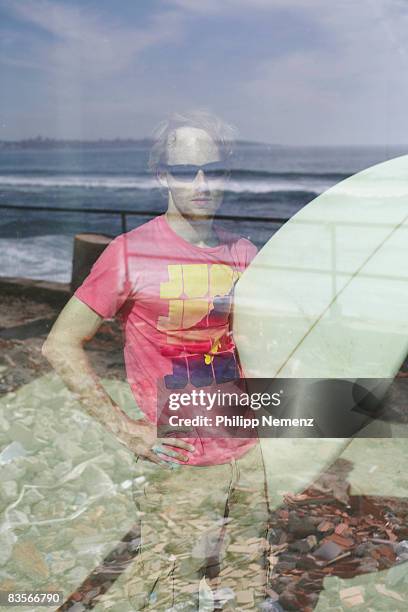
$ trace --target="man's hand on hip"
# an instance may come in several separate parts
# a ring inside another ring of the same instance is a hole
[[[171,461],[175,459],[186,464],[189,460],[189,454],[195,450],[194,446],[178,438],[171,437],[157,438],[157,429],[155,425],[146,419],[141,419],[126,422],[126,432],[120,433],[120,439],[125,443],[127,447],[137,455],[143,458],[158,464],[166,466],[170,469],[172,465],[179,465]],[[183,453],[178,450],[176,451],[169,447],[186,450],[188,453]],[[186,428],[186,431],[191,431],[191,428]]]

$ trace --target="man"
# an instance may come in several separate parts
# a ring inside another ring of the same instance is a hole
[[[149,163],[167,194],[167,210],[165,214],[113,240],[98,259],[87,278],[62,311],[44,345],[43,352],[86,409],[136,455],[137,468],[145,479],[145,487],[134,487],[134,497],[142,525],[142,550],[127,580],[127,596],[134,610],[198,610],[198,584],[204,575],[213,587],[216,609],[255,609],[263,599],[267,577],[264,559],[268,512],[262,456],[257,439],[204,437],[198,428],[157,438],[156,420],[171,393],[210,388],[229,388],[242,374],[231,330],[232,298],[234,285],[257,251],[251,242],[214,228],[214,216],[222,201],[230,148],[228,127],[208,113],[193,113],[185,116],[178,115],[160,126]],[[88,361],[82,345],[93,336],[104,318],[121,317],[124,328],[124,352],[128,382],[144,418],[132,421],[113,401],[103,388]]]

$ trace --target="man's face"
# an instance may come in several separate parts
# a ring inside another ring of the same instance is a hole
[[[211,137],[203,130],[196,128],[184,127],[176,130],[168,145],[167,152],[167,171],[161,178],[165,178],[170,193],[169,208],[174,208],[183,216],[188,218],[205,217],[213,217],[222,202],[224,186],[224,181],[217,170],[218,165],[221,165],[220,153],[217,145]]]

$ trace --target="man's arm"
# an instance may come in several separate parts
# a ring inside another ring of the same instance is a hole
[[[158,464],[161,460],[151,451],[151,447],[156,443],[156,427],[145,419],[135,421],[129,418],[113,400],[103,387],[98,377],[91,366],[83,347],[83,343],[90,340],[95,334],[103,321],[102,317],[77,298],[73,296],[63,309],[53,326],[42,348],[42,352],[59,375],[90,416],[96,419],[132,451]],[[168,450],[168,455],[184,460],[183,455]],[[176,445],[187,449],[188,445],[179,440]],[[168,439],[165,444],[170,444],[172,439]]]

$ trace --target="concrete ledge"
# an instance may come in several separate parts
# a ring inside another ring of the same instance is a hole
[[[56,307],[60,307],[64,306],[71,296],[70,287],[69,283],[63,283],[14,277],[0,277],[0,293],[7,295],[12,295],[18,297],[26,297],[38,302],[44,302]]]

